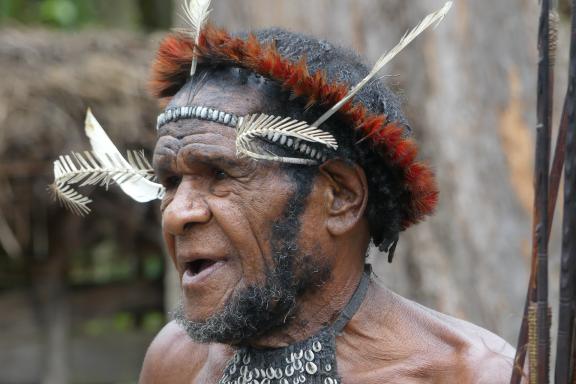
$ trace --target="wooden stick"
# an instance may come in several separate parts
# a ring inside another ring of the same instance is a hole
[[[548,217],[548,237],[550,236],[556,205],[558,199],[559,187],[566,156],[565,154],[566,150],[566,139],[568,127],[568,114],[567,109],[568,97],[566,97],[557,138],[552,165],[550,172],[549,194]]]
[[[549,223],[548,219],[550,147],[553,86],[553,69],[550,63],[550,0],[542,0],[539,28],[538,42],[539,54],[537,104],[537,113],[538,121],[536,133],[535,168],[535,193],[533,223],[533,246],[530,281],[527,296],[523,321],[519,338],[519,343],[515,360],[516,367],[511,378],[511,384],[519,383],[522,376],[526,347],[526,340],[529,334],[533,335],[531,342],[536,342],[536,357],[531,359],[530,370],[531,383],[545,384],[549,382],[549,365],[550,331],[548,312],[548,256],[547,252]],[[536,306],[536,321],[528,322],[528,309]]]
[[[536,300],[537,312],[536,316],[537,336],[537,367],[530,366],[530,370],[537,370],[537,384],[547,384],[549,380],[550,328],[548,310],[548,192],[550,157],[551,125],[553,85],[553,70],[550,64],[550,0],[543,0],[540,18],[538,47],[540,55],[538,71],[537,112],[538,121],[536,133],[535,180],[534,231],[533,235],[535,252],[537,263],[535,276],[536,280],[531,282],[532,289],[536,289]]]
[[[555,372],[555,378],[556,384],[569,384],[576,379],[574,373],[574,344],[576,297],[576,7],[576,0],[572,0],[572,13],[571,40],[568,87],[563,115],[566,119],[567,132],[566,137],[565,162],[564,207],[560,286],[559,325],[558,323],[557,354]]]

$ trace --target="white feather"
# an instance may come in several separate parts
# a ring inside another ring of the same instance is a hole
[[[368,75],[353,88],[349,92],[347,95],[311,125],[317,128],[335,113],[347,102],[355,95],[388,63],[416,38],[419,35],[431,26],[440,23],[452,7],[452,1],[448,1],[441,9],[427,16],[412,30],[406,33],[397,45],[389,51],[383,54],[376,63]]]
[[[126,168],[133,168],[129,162],[124,158],[88,108],[85,124],[85,132],[88,137],[92,147],[93,153],[104,166],[114,167],[115,162],[120,163]],[[164,194],[164,189],[162,185],[143,178],[127,178],[123,175],[116,175],[112,177],[125,193],[138,202],[146,202],[162,198]],[[134,173],[138,172],[135,168]]]
[[[267,136],[271,132],[280,134],[307,142],[319,144],[336,151],[339,148],[337,142],[333,135],[315,127],[311,127],[308,123],[289,118],[263,114],[252,114],[242,118],[237,130],[236,145],[238,155],[245,155],[257,159],[274,161],[286,163],[309,165],[318,164],[318,160],[306,158],[300,158],[284,156],[279,156],[266,150],[253,141],[257,138],[262,138]]]
[[[191,30],[191,36],[197,45],[199,42],[200,33],[203,27],[206,22],[211,11],[210,6],[211,0],[189,0],[188,2],[183,4],[183,8],[186,18],[190,24]],[[190,76],[194,75],[196,70],[197,64],[196,50],[195,48],[191,66]]]

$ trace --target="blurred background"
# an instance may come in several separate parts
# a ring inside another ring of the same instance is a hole
[[[147,92],[147,79],[153,54],[162,36],[173,26],[181,25],[181,0],[0,0],[0,383],[135,383],[147,345],[165,322],[178,299],[178,284],[164,255],[160,233],[158,204],[137,205],[113,186],[110,192],[89,189],[93,211],[87,218],[78,218],[52,202],[46,189],[52,178],[52,161],[60,154],[89,148],[83,133],[83,119],[89,106],[120,149],[144,149],[149,158],[155,138],[154,125],[159,110]],[[424,157],[434,167],[442,190],[437,215],[403,234],[393,264],[389,264],[375,251],[370,255],[381,282],[397,292],[434,309],[480,324],[516,344],[527,283],[530,243],[537,50],[536,43],[538,8],[537,0],[456,0],[454,9],[440,27],[425,34],[383,71],[383,80],[401,96]],[[279,26],[325,38],[337,44],[354,48],[371,63],[428,13],[442,6],[442,0],[214,0],[212,20],[234,31]],[[557,58],[556,123],[566,83],[569,1],[562,0]],[[559,249],[558,223],[562,212],[557,212],[551,246],[552,301],[557,302]]]

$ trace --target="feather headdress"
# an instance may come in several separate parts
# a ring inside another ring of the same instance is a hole
[[[198,43],[181,34],[171,35],[162,42],[153,69],[152,88],[155,95],[164,100],[174,96],[186,82],[189,62],[197,55],[200,63],[207,65],[227,65],[242,67],[277,82],[296,97],[302,98],[307,107],[315,105],[329,110],[312,124],[304,123],[311,129],[318,129],[321,124],[335,114],[352,128],[351,134],[361,140],[367,140],[372,150],[380,153],[383,162],[402,175],[404,187],[407,195],[406,206],[403,210],[402,229],[406,228],[432,213],[437,203],[438,193],[433,174],[428,166],[416,160],[417,148],[413,140],[405,135],[402,123],[390,120],[387,115],[371,113],[362,103],[354,102],[354,96],[375,77],[380,70],[422,32],[441,21],[453,5],[449,0],[440,10],[429,15],[415,28],[405,35],[398,45],[381,57],[365,79],[351,89],[345,84],[329,81],[323,71],[309,72],[305,58],[295,62],[283,57],[273,43],[268,44],[262,43],[253,35],[241,39],[209,24],[202,29]],[[254,158],[298,163],[302,160],[271,153],[252,142],[272,133],[266,124],[278,124],[278,119],[262,117],[243,118],[237,141],[237,151]]]

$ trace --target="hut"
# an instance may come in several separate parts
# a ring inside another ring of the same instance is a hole
[[[156,103],[148,97],[146,87],[148,68],[156,42],[154,38],[124,32],[88,31],[73,34],[46,30],[7,29],[0,31],[0,197],[0,361],[0,383],[118,382],[136,379],[147,344],[163,322],[163,261],[157,204],[139,205],[111,186],[112,194],[96,189],[82,190],[93,198],[91,215],[81,218],[62,208],[52,200],[46,188],[53,178],[52,163],[59,154],[90,148],[83,132],[83,123],[86,110],[89,106],[115,142],[123,149],[146,149],[149,157],[155,134],[153,125],[157,111]]]

